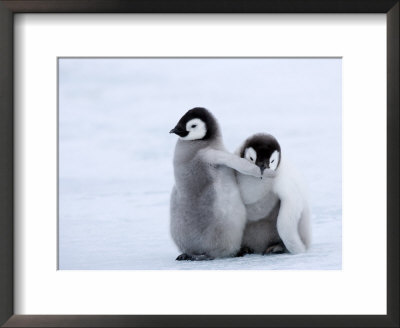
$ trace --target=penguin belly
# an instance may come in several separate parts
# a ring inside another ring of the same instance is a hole
[[[269,246],[280,243],[282,242],[277,229],[277,218],[279,213],[280,203],[278,200],[274,205],[271,211],[261,219],[257,221],[247,221],[243,236],[242,246],[247,247],[251,249],[256,253],[263,254]]]
[[[272,191],[272,182],[267,178],[261,179],[239,173],[237,173],[237,181],[241,194],[244,204],[248,205],[249,204],[253,204],[264,198],[268,194]]]
[[[278,196],[272,192],[267,192],[263,197],[263,198],[253,203],[249,204],[245,204],[247,216],[247,220],[250,221],[257,221],[266,217],[272,212],[279,200]]]
[[[252,177],[238,174],[237,178],[240,191],[245,204],[247,221],[243,235],[242,246],[249,248],[256,253],[261,254],[265,252],[268,247],[281,242],[277,229],[277,218],[279,213],[280,203],[278,196],[273,191],[273,181],[267,178],[259,179]]]
[[[187,191],[183,192],[174,187],[171,196],[171,236],[181,252],[191,255],[200,255],[205,254],[213,258],[227,257],[235,255],[240,249],[242,238],[246,220],[246,212],[235,178],[233,170],[225,167],[216,167],[209,166],[208,171],[210,179],[213,183],[206,185],[200,192],[193,194]]]

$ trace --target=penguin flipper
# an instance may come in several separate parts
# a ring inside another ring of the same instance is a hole
[[[300,219],[301,215],[301,210],[299,211],[290,201],[286,200],[281,200],[279,212],[277,220],[277,227],[278,233],[285,246],[289,252],[295,254],[302,253],[306,251],[306,246],[301,239],[298,229],[298,223]]]
[[[290,253],[296,254],[305,252],[308,248],[309,232],[310,225],[308,220],[304,220],[303,224],[299,224],[305,214],[307,214],[306,219],[309,219],[309,213],[305,211],[308,207],[306,198],[306,194],[304,190],[303,184],[297,172],[288,164],[282,163],[281,171],[275,182],[273,189],[275,193],[280,199],[280,204],[279,213],[277,219],[277,227],[278,233],[285,246]]]
[[[251,163],[245,159],[239,157],[226,151],[219,150],[213,149],[208,149],[203,151],[202,155],[205,161],[212,165],[221,165],[229,167],[243,174],[253,176],[259,178],[262,176],[259,167],[252,163]]]

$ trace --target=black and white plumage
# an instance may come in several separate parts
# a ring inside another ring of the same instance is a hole
[[[239,251],[246,220],[246,210],[241,198],[235,175],[235,170],[245,175],[249,174],[259,179],[261,175],[259,168],[246,160],[228,152],[223,145],[221,133],[217,121],[209,111],[203,108],[194,108],[187,112],[170,132],[176,134],[180,137],[176,144],[173,163],[174,167],[175,185],[172,190],[170,207],[171,229],[172,238],[182,253],[176,260],[204,260],[216,258],[234,256]]]
[[[276,172],[276,176],[263,176],[263,180],[240,174],[237,174],[239,188],[246,207],[247,217],[247,223],[243,238],[243,247],[258,253],[271,253],[283,251],[281,245],[282,241],[287,250],[293,254],[304,252],[309,248],[311,240],[310,213],[308,201],[303,182],[294,168],[290,166],[286,159],[282,159],[281,149],[277,140],[272,135],[259,133],[252,136],[245,141],[236,154],[260,167],[260,171],[271,170]]]

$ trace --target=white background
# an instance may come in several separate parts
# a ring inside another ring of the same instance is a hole
[[[209,16],[193,15],[97,15],[42,15],[17,15],[16,20],[16,173],[16,314],[60,314],[64,313],[101,314],[148,314],[382,314],[386,313],[386,206],[386,36],[384,15],[218,15]],[[56,271],[57,191],[56,153],[57,147],[57,107],[56,60],[58,56],[313,56],[343,57],[343,271],[337,271],[99,271]]]

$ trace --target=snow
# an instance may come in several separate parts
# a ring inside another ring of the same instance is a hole
[[[223,269],[258,270],[262,269],[285,270],[340,270],[342,258],[341,155],[341,59],[244,59],[147,59],[143,58],[107,59],[64,59],[59,60],[59,269],[66,270],[94,269],[99,270],[184,270]],[[227,148],[233,152],[244,139],[256,132],[272,133],[282,145],[282,156],[287,156],[303,175],[308,185],[312,214],[313,244],[307,253],[296,255],[287,254],[266,256],[257,255],[201,262],[179,262],[174,259],[180,254],[169,235],[169,195],[174,182],[172,162],[174,148],[177,137],[168,133],[187,110],[197,106],[205,107],[212,111],[219,121]]]

